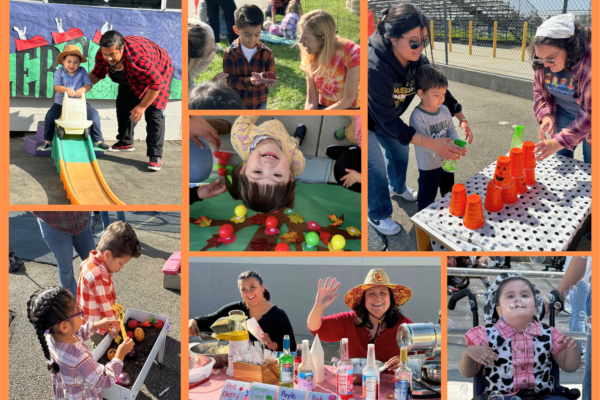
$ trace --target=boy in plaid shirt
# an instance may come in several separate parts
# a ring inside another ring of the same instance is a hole
[[[260,40],[264,16],[262,10],[256,5],[244,5],[235,11],[235,23],[234,30],[239,36],[225,52],[223,58],[223,72],[227,73],[227,84],[239,94],[247,109],[266,109],[269,87],[275,86],[275,82],[263,84],[260,78],[261,72],[270,72],[275,73],[275,66],[273,54]]]
[[[91,252],[89,258],[82,262],[80,266],[80,274],[77,295],[77,303],[84,312],[83,323],[100,321],[104,318],[116,319],[115,312],[110,308],[116,303],[116,295],[111,275],[122,270],[127,262],[140,256],[141,246],[133,229],[128,223],[117,221],[108,226],[99,243],[96,251]],[[97,345],[108,331],[100,329],[90,338]],[[113,338],[118,336],[120,330],[110,330],[110,334]]]

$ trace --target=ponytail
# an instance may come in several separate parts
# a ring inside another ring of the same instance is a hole
[[[263,296],[265,300],[269,301],[271,297],[269,292],[268,289],[265,288],[264,293],[263,291]]]
[[[27,313],[29,321],[33,325],[40,343],[50,371],[55,374],[59,372],[60,368],[56,361],[52,359],[45,334],[48,329],[68,318],[71,311],[71,307],[75,299],[71,293],[66,289],[54,286],[40,289],[33,293],[27,303]]]

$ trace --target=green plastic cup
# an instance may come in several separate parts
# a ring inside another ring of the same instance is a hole
[[[441,165],[445,172],[454,173],[456,170],[458,166],[458,161],[456,160],[444,160]],[[462,148],[466,148],[464,147],[469,143],[464,140],[458,139],[454,139],[454,143],[458,146]]]

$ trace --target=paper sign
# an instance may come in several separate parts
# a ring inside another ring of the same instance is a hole
[[[329,394],[325,393],[309,392],[309,395],[307,400],[339,400],[339,396],[337,395]]]
[[[280,386],[268,385],[270,384],[256,383],[255,382],[250,385],[248,397],[248,400],[275,400],[277,390]]]
[[[277,398],[277,400],[305,400],[306,396],[308,393],[307,391],[303,390],[280,387],[279,392]]]
[[[246,382],[242,382],[231,380],[227,380],[224,385],[223,389],[219,398],[219,400],[244,400],[246,395],[249,384]]]

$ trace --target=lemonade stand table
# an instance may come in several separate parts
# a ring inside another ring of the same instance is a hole
[[[576,247],[582,233],[587,231],[584,227],[590,223],[591,209],[591,164],[554,154],[536,165],[536,183],[524,194],[519,194],[517,204],[507,205],[499,212],[495,213],[484,210],[485,224],[481,229],[469,230],[463,226],[463,218],[454,216],[449,213],[450,193],[434,202],[428,207],[413,216],[411,220],[431,237],[431,245],[434,250],[472,251],[564,251]],[[496,164],[495,162],[464,182],[468,194],[479,194],[484,202],[488,182],[492,179]],[[419,250],[425,250],[429,243],[420,241]]]

